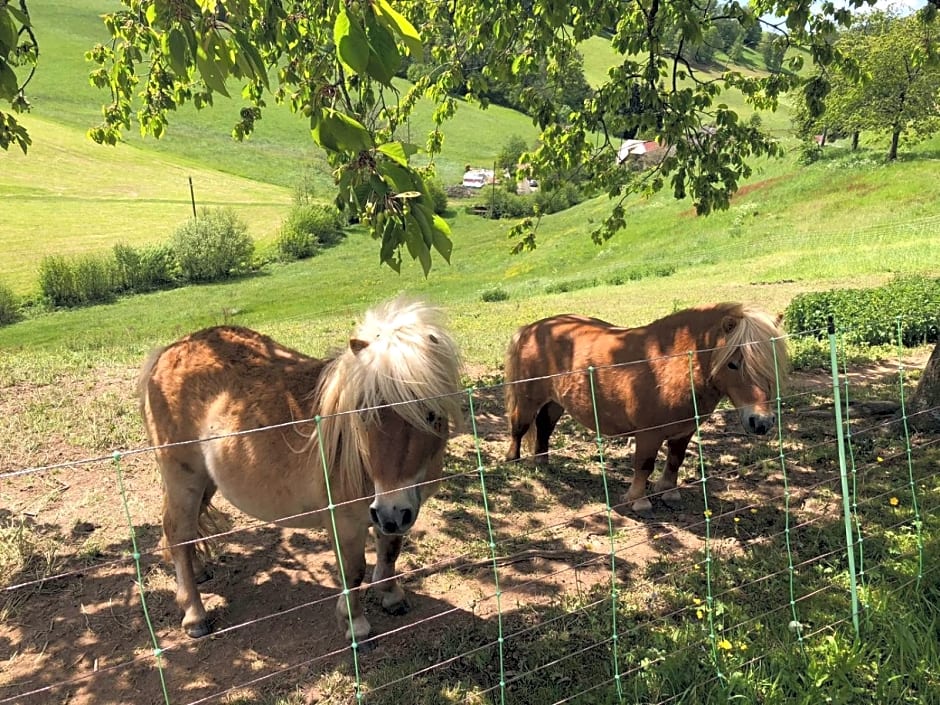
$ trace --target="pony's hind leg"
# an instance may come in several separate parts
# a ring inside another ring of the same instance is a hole
[[[197,560],[194,542],[199,536],[199,521],[209,479],[205,474],[195,471],[185,463],[181,463],[169,457],[163,457],[160,462],[164,483],[163,531],[166,543],[176,572],[177,588],[176,600],[183,612],[182,627],[189,636],[195,638],[205,636],[210,630],[205,609],[196,585],[196,566],[201,566],[201,561]]]
[[[553,401],[549,401],[541,407],[535,419],[536,431],[536,442],[534,452],[536,465],[547,465],[549,458],[549,439],[564,411],[564,407]]]
[[[662,442],[661,438],[638,432],[636,436],[634,455],[634,474],[627,494],[625,498],[625,503],[632,503],[632,510],[642,516],[648,517],[652,515],[652,503],[646,495],[647,481],[654,468],[657,454]]]
[[[377,559],[371,583],[381,595],[382,608],[392,615],[402,615],[407,613],[410,609],[403,590],[395,577],[395,566],[402,547],[403,537],[388,535],[376,532]]]
[[[681,437],[667,440],[667,457],[662,476],[654,485],[655,492],[660,495],[663,501],[668,505],[672,507],[681,503],[681,496],[677,488],[678,476],[679,469],[684,460],[687,447],[692,437],[691,433]]]

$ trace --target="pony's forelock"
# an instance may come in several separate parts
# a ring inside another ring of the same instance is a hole
[[[411,426],[430,428],[429,413],[452,422],[459,417],[462,399],[460,384],[460,359],[458,347],[444,325],[443,314],[439,309],[420,301],[398,298],[368,311],[353,337],[369,344],[357,352],[349,346],[324,368],[318,393],[319,434],[327,466],[332,469],[331,480],[341,482],[340,492],[346,500],[364,495],[365,471],[361,449],[367,448],[363,436],[377,419],[378,408],[388,406]],[[340,438],[347,452],[340,452]]]
[[[778,380],[783,378],[789,366],[784,333],[779,327],[776,319],[761,309],[739,304],[729,310],[727,314],[737,319],[735,327],[725,338],[722,344],[714,350],[710,374],[713,376],[725,365],[739,348],[741,352],[743,372],[764,389],[773,391],[777,390]]]

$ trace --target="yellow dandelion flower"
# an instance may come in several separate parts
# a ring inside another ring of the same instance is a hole
[[[742,652],[747,651],[748,647],[747,644],[742,642],[738,646],[738,650]]]
[[[704,613],[702,609],[697,609],[695,614],[697,618],[701,620],[704,616]]]
[[[702,600],[700,598],[694,597],[693,599],[693,603],[697,606],[702,604]]]
[[[734,522],[737,523],[741,522],[740,521],[740,517],[735,516],[734,518]]]
[[[706,518],[710,518],[712,515],[712,511],[707,509],[704,511],[704,515]]]
[[[721,650],[728,651],[732,650],[733,646],[729,640],[725,639],[721,639],[716,643],[717,648]]]
[[[882,463],[884,462],[884,458],[880,456],[879,455],[876,459],[878,463]]]
[[[899,500],[897,497],[893,496],[889,499],[889,504],[894,507],[898,506],[899,504]]]
[[[751,508],[750,511],[751,514],[757,514],[758,512],[757,508]]]

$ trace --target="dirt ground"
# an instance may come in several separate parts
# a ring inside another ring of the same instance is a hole
[[[0,523],[9,533],[22,526],[19,542],[31,559],[10,578],[0,598],[0,703],[93,705],[164,703],[164,686],[172,703],[225,702],[244,696],[301,690],[332,669],[350,664],[350,653],[334,619],[337,578],[326,534],[263,525],[220,503],[232,519],[234,532],[225,536],[210,579],[200,586],[215,632],[197,641],[180,632],[172,572],[155,551],[160,534],[160,482],[150,454],[127,454],[117,461],[94,440],[56,431],[6,441],[0,461],[0,473],[94,458],[101,460],[0,479]],[[482,391],[477,424],[497,555],[502,611],[536,610],[609,579],[611,549],[603,483],[593,438],[565,418],[556,433],[552,467],[546,471],[501,462],[506,445],[499,390]],[[412,609],[406,617],[387,616],[373,597],[367,600],[367,614],[377,637],[360,664],[364,677],[412,639],[433,640],[439,632],[495,615],[494,577],[474,439],[463,432],[450,442],[447,482],[425,508],[398,562]],[[781,503],[782,479],[775,457],[775,439],[746,438],[732,414],[715,413],[702,435],[709,474],[708,493],[714,551],[730,554],[761,538]],[[620,503],[629,483],[631,451],[628,439],[613,439],[606,447],[619,580],[641,580],[645,566],[667,554],[676,561],[689,560],[704,546],[704,507],[696,451],[692,446],[681,474],[682,505],[675,509],[656,501],[653,519],[636,516]],[[75,388],[55,389],[68,425],[105,424],[134,426],[133,416],[133,369],[92,375]],[[797,375],[783,424],[787,447],[831,438],[831,426],[813,419],[812,410],[826,403],[830,389],[825,375]],[[825,512],[834,495],[817,491],[832,484],[837,470],[803,452],[788,463],[797,512]],[[51,391],[47,386],[23,384],[2,390],[0,414],[12,426]],[[890,365],[853,371],[853,384],[876,385],[897,372]],[[138,548],[149,623],[141,605],[127,512]],[[163,683],[154,657],[150,626],[162,651]],[[142,434],[130,429],[126,448],[144,447]],[[117,400],[106,407],[94,407],[102,399]],[[128,501],[126,514],[118,478]]]

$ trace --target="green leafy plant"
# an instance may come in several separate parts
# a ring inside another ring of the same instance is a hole
[[[11,289],[0,283],[0,325],[7,325],[20,319],[22,315],[21,310],[20,303],[18,299]]]
[[[276,248],[282,260],[295,260],[313,257],[320,249],[334,245],[340,241],[343,236],[341,215],[335,207],[319,204],[302,204],[293,207],[281,228],[276,241]]]
[[[182,279],[188,282],[207,282],[220,280],[230,276],[247,273],[251,269],[254,243],[247,231],[247,227],[231,208],[203,209],[197,218],[189,220],[177,229],[172,238],[172,247],[177,259]]]
[[[39,280],[41,293],[48,303],[54,306],[71,307],[112,301],[118,289],[119,275],[116,263],[112,258],[90,255],[70,259],[60,256],[49,256],[40,261]]]

